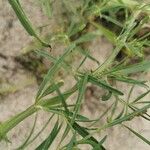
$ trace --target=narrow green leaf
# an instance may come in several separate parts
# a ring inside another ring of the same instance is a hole
[[[54,92],[55,90],[56,92],[56,88],[54,84],[53,84],[49,86],[43,93],[40,98],[41,100],[41,98],[50,94]],[[64,82],[62,81],[60,81],[56,83],[57,87],[59,88],[64,85]]]
[[[51,115],[51,116],[45,124],[41,129],[40,131],[39,129],[39,132],[26,144],[24,148],[26,147],[38,138],[39,136],[44,130],[50,122],[54,115],[55,114]]]
[[[101,145],[106,141],[107,137],[107,135],[98,143]]]
[[[116,99],[113,105],[111,112],[110,117],[107,118],[107,121],[110,122],[111,122],[114,115],[117,109],[118,103],[118,98],[116,96]]]
[[[25,14],[25,13],[22,8],[19,2],[20,1],[14,0],[9,0],[9,2],[16,14],[18,18],[28,33],[29,35],[33,36],[37,36],[35,31],[32,26],[27,17]]]
[[[23,143],[24,144],[20,144],[22,145],[20,146],[15,150],[23,150],[30,139],[34,131],[36,125],[37,119],[37,113],[34,120],[33,126],[31,130],[29,135]]]
[[[36,53],[41,56],[48,59],[49,60],[54,63],[56,63],[58,61],[57,58],[54,57],[50,55],[51,54],[46,51],[40,50],[35,50]],[[66,69],[67,71],[67,69],[71,69],[71,66],[68,64],[64,62],[62,62],[62,68],[63,66],[65,70]]]
[[[139,138],[149,145],[150,145],[150,141],[149,140],[145,138],[141,135],[132,129],[125,125],[122,125],[129,130]]]
[[[89,144],[93,147],[92,150],[105,150],[105,149],[102,145],[105,140],[106,140],[106,136],[98,143],[94,143],[89,140],[90,139],[84,138],[83,139],[76,142],[77,146],[79,144]]]
[[[92,57],[88,50],[85,50],[80,47],[78,47],[77,50],[88,58],[97,63],[98,65],[99,63],[99,62],[96,58]]]
[[[140,102],[135,103],[137,104],[146,104],[150,103],[150,101],[142,101]]]
[[[59,122],[57,121],[54,126],[54,127],[48,137],[34,150],[48,150],[52,143],[55,139],[60,130],[62,125],[59,125]]]
[[[37,94],[36,99],[38,101],[39,96],[43,93],[47,84],[51,81],[52,81],[55,74],[61,66],[61,65],[64,60],[66,56],[68,56],[69,53],[75,48],[75,44],[73,44],[69,46],[64,53],[52,67],[51,67],[46,75],[43,80],[40,86]]]
[[[37,50],[34,50],[38,55],[48,59],[49,60],[54,63],[58,60],[54,57],[50,55],[51,54],[46,51],[42,50],[35,49]]]
[[[130,38],[131,40],[133,36],[140,31],[145,24],[148,23],[149,19],[149,16],[145,15],[144,19],[143,17],[142,20],[138,23],[137,27],[134,28],[130,34],[129,40]]]
[[[80,109],[81,103],[86,89],[86,85],[88,80],[88,74],[85,74],[83,78],[82,77],[80,83],[79,81],[78,89],[79,91],[78,96],[74,110],[74,112],[73,116],[71,120],[71,124],[73,124],[78,113]]]
[[[37,102],[37,106],[38,105],[42,107],[48,107],[60,104],[61,103],[60,96],[56,96],[52,98],[42,99],[41,100]],[[64,100],[68,100],[66,99],[73,94],[73,93],[77,91],[77,85],[76,85],[69,90],[64,93],[63,94]]]
[[[67,125],[64,132],[58,145],[57,148],[58,149],[61,144],[64,140],[68,134],[70,130],[70,127],[67,123]]]
[[[113,23],[119,27],[123,28],[123,24],[118,21],[112,17],[102,14],[103,15],[99,15],[103,18],[104,18],[109,21]],[[110,31],[109,30],[109,32],[110,32]]]
[[[41,39],[37,34],[31,23],[25,13],[20,3],[19,4],[19,0],[8,0],[9,2],[16,14],[21,23],[28,33],[30,35],[35,37],[43,46],[47,47],[51,47],[50,45],[41,40]]]
[[[55,83],[53,83],[55,88],[56,88],[56,93],[57,91],[58,95],[60,98],[62,105],[64,108],[66,113],[69,113],[69,108],[68,110],[67,104],[64,97],[59,88]]]
[[[95,27],[108,39],[112,44],[116,44],[116,42],[117,36],[112,32],[103,26],[94,22],[91,22],[91,24]]]
[[[72,138],[71,139],[71,140],[67,146],[67,149],[65,150],[72,150],[74,145],[74,143],[76,140],[76,134],[74,134]]]
[[[77,72],[86,60],[88,58],[86,57],[88,56],[85,56],[79,65],[77,69]]]
[[[107,134],[93,149],[94,150],[102,150],[101,145],[102,147],[102,145],[105,141],[107,137]]]
[[[135,73],[143,71],[149,71],[150,67],[150,61],[145,61],[132,65],[130,65],[126,67],[122,68],[118,70],[119,69],[112,71],[115,72],[122,74],[128,74]]]
[[[73,125],[74,130],[80,135],[84,138],[85,137],[89,135],[90,135],[85,128],[80,126],[80,125],[75,122]],[[90,136],[87,140],[87,141],[90,145],[94,147],[97,143],[98,145],[98,141],[92,136]],[[102,145],[101,148],[102,150],[106,150],[105,149]]]
[[[124,107],[122,110],[114,120],[118,120],[117,119],[121,118],[124,113],[124,109],[125,111]]]
[[[116,79],[114,80],[116,80],[127,83],[134,84],[145,87],[147,87],[146,83],[145,85],[146,81],[143,81],[135,80],[131,78],[122,76],[117,76],[113,75],[109,77]]]
[[[94,77],[89,75],[88,81],[96,85],[109,91],[115,94],[120,95],[124,95],[122,92],[114,88],[106,83],[105,81],[101,80],[98,79]]]
[[[44,110],[51,112],[61,115],[64,114],[62,115],[66,115],[72,118],[74,116],[74,112],[67,112],[61,109],[56,109],[45,107],[46,109]],[[86,117],[79,114],[76,114],[76,118],[75,121],[80,122],[90,122],[90,120]]]
[[[94,121],[96,122],[93,122],[93,123],[88,126],[91,127],[95,125],[97,123],[107,114],[108,114],[108,112],[112,109],[113,103],[98,117],[99,118]]]
[[[144,97],[148,94],[150,93],[150,90],[148,90],[148,91],[142,94],[133,101],[132,103],[135,103],[142,99]]]
[[[143,107],[142,108],[135,111],[127,115],[126,115],[123,117],[113,121],[107,124],[103,127],[101,128],[106,128],[114,126],[118,124],[120,124],[125,121],[127,121],[133,118],[141,113],[146,110],[150,108],[150,104],[148,105],[147,105]]]
[[[147,112],[147,110],[144,111],[137,115],[140,116],[145,119],[149,121],[150,121],[150,116]],[[133,110],[134,111],[138,110],[139,109],[135,106],[131,105],[129,105],[129,108]],[[144,115],[145,115],[145,116],[144,117]],[[146,118],[146,116],[147,116],[147,117]]]

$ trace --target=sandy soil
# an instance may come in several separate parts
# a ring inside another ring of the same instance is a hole
[[[10,93],[1,97],[0,102],[0,122],[4,121],[25,109],[33,103],[36,92],[38,88],[35,77],[31,73],[27,71],[22,68],[18,67],[18,64],[14,61],[14,57],[20,55],[21,51],[26,45],[30,43],[31,39],[22,27],[13,12],[6,0],[0,0],[0,83],[5,90]],[[94,135],[97,137],[108,134],[108,138],[105,145],[108,150],[149,150],[150,147],[136,137],[131,133],[125,129],[121,127],[115,127],[108,130],[104,133]],[[24,140],[31,128],[33,123],[34,117],[32,116],[27,119],[21,123],[10,132],[8,136],[12,143],[0,142],[0,150],[12,150],[20,145]],[[93,118],[100,115],[108,105],[107,103],[100,102],[96,97],[92,95],[89,88],[87,91],[88,98],[86,99],[85,104],[82,109],[82,113],[89,117],[89,118]],[[103,37],[94,41],[89,45],[89,49],[93,50],[93,56],[98,57],[101,63],[109,55],[112,45],[107,42]],[[38,26],[42,25],[42,21],[46,19],[42,13],[38,6],[33,3],[33,0],[27,0],[23,2],[23,3],[30,17],[33,21]],[[140,118],[136,118],[130,123],[128,123],[130,126],[142,134],[146,137],[150,139],[150,133],[149,122],[146,121]],[[33,150],[39,142],[43,140],[53,125],[56,120],[52,120],[51,124],[45,130],[34,143],[27,147],[27,150]],[[36,132],[40,129],[43,124],[49,118],[49,114],[40,111],[36,127]],[[134,97],[143,92],[144,88],[136,88],[136,90],[132,96]],[[129,89],[127,85],[121,84],[117,86],[119,86],[127,93]],[[92,68],[97,66],[90,61],[87,61],[85,67],[91,66]],[[144,76],[145,80],[150,80],[150,74],[145,74]],[[54,150],[58,142],[54,141],[52,150],[53,148]],[[70,85],[72,79],[67,79],[68,83],[67,85]],[[89,150],[90,148],[83,146],[82,149]],[[95,92],[99,93],[103,92],[96,89]],[[144,98],[146,99],[150,99],[150,95]],[[54,25],[54,21],[52,21],[52,26]],[[9,85],[13,85],[10,88]]]

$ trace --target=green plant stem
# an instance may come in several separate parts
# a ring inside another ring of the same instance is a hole
[[[41,110],[42,107],[46,107],[54,105],[61,103],[60,96],[57,96],[49,99],[41,100],[37,103],[35,104],[37,105],[33,105],[28,108],[24,111],[16,115],[4,122],[5,123],[0,124],[0,141],[5,138],[6,134],[17,125],[26,118],[30,116],[34,113],[40,110]],[[75,85],[72,89],[64,93],[64,96],[65,100],[77,90],[77,86]]]
[[[20,113],[15,116],[14,116],[8,120],[4,122],[4,123],[0,125],[0,140],[2,140],[6,135],[8,131],[9,131],[22,121],[26,118],[34,113],[40,109],[38,108],[37,108],[33,105],[31,106],[24,111]]]

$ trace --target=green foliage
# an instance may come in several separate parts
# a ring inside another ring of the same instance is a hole
[[[86,0],[75,1],[73,0],[63,0],[59,2],[62,10],[62,19],[66,20],[65,24],[62,20],[61,26],[62,30],[57,33],[52,31],[47,33],[45,39],[51,43],[56,42],[60,44],[64,43],[66,47],[63,52],[59,57],[55,57],[45,50],[49,44],[45,43],[37,34],[30,22],[21,5],[18,0],[9,0],[10,3],[22,25],[30,35],[35,37],[42,45],[35,44],[34,50],[38,55],[47,59],[53,63],[47,72],[41,83],[37,93],[35,103],[27,109],[19,114],[0,124],[0,140],[5,139],[8,132],[27,117],[38,111],[43,110],[47,112],[51,112],[53,115],[38,133],[36,136],[32,137],[36,123],[36,120],[28,137],[25,141],[19,148],[25,148],[37,138],[50,122],[54,115],[59,118],[47,137],[36,149],[39,150],[48,150],[52,143],[56,140],[59,133],[62,129],[64,131],[60,141],[56,149],[66,149],[64,150],[78,149],[80,144],[88,144],[95,150],[105,150],[103,144],[107,139],[108,135],[98,140],[94,137],[94,133],[96,133],[106,129],[117,125],[121,125],[127,121],[132,121],[133,118],[140,117],[150,121],[150,116],[147,111],[150,107],[150,101],[142,101],[143,98],[150,93],[149,88],[145,81],[132,78],[133,74],[147,73],[150,69],[150,61],[145,59],[144,51],[150,44],[149,34],[140,35],[140,31],[149,23],[150,6],[142,1],[124,0],[92,0],[94,1]],[[100,96],[104,104],[108,99],[111,104],[97,119],[89,118],[80,114],[80,110],[83,103],[84,106],[84,98],[88,82],[106,91],[106,93]],[[84,46],[103,35],[114,47],[111,54],[102,64],[99,64],[100,61],[93,57],[90,51]],[[63,67],[64,72],[69,72],[76,82],[73,87],[68,87],[68,90],[62,92],[62,88],[66,83],[63,81],[57,81],[56,76]],[[54,7],[55,2],[50,0],[40,0],[39,3],[44,13],[50,20],[54,17],[56,19],[53,15]],[[115,82],[123,82],[129,86],[129,84],[134,85],[131,89],[125,100],[122,95],[126,95],[122,90],[116,86]],[[134,86],[138,86],[144,87],[146,91],[130,102],[130,97],[133,90],[134,90]],[[67,58],[76,53],[77,51],[83,59],[76,68],[73,63],[68,62]],[[87,58],[99,65],[96,69],[90,68],[86,70],[82,68]],[[149,144],[149,140],[144,137],[127,126],[123,125],[125,127],[146,143]],[[74,93],[79,93],[75,100],[68,103],[69,99]],[[105,123],[95,127],[94,125],[105,117]],[[117,60],[117,56],[122,52],[124,54],[124,58],[120,60]],[[63,142],[66,137],[70,138],[68,144]],[[81,125],[80,122],[87,122],[91,124],[87,127],[86,124]],[[62,124],[67,125],[64,130]],[[144,18],[139,17],[144,14]],[[121,108],[118,111],[118,106]],[[134,60],[136,57],[136,63]],[[72,136],[69,135],[70,132]]]
[[[9,2],[16,14],[21,23],[28,33],[29,35],[33,36],[39,40],[39,41],[43,46],[50,47],[50,45],[46,43],[42,40],[41,39],[37,34],[31,23],[25,13],[19,1],[20,0],[9,0]]]
[[[37,150],[48,150],[54,140],[59,132],[61,128],[62,124],[60,125],[59,126],[59,122],[57,119],[57,121],[54,126],[54,127],[49,135],[36,149]]]

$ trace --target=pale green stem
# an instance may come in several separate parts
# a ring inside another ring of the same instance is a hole
[[[26,118],[34,113],[40,109],[33,106],[35,105],[33,105],[31,106],[24,111],[20,113],[6,121],[2,124],[0,126],[0,140],[1,140],[5,137],[7,132],[13,128],[19,123]]]

